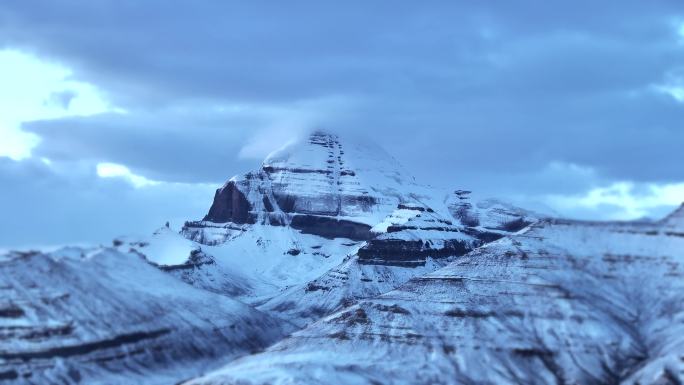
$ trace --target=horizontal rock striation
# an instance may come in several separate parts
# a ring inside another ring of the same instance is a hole
[[[443,258],[462,255],[473,249],[473,243],[462,240],[446,240],[441,243],[440,247],[434,247],[428,241],[414,240],[388,239],[377,239],[369,241],[367,245],[360,249],[358,253],[360,264],[388,265],[395,266],[410,267],[421,266],[425,264],[427,258]]]
[[[443,218],[431,208],[419,205],[400,204],[397,208],[402,214],[411,213],[406,221],[402,223],[393,223],[388,225],[385,232],[370,240],[358,252],[358,263],[363,264],[386,265],[408,267],[423,266],[428,258],[439,259],[460,256],[481,245],[481,241],[465,232],[463,226],[454,225],[450,220]]]
[[[326,238],[345,238],[353,240],[367,240],[372,238],[371,227],[369,225],[348,220],[338,219],[334,217],[311,215],[294,215],[291,220],[290,225],[293,228],[301,231],[302,233],[316,235]]]
[[[212,362],[253,352],[267,346],[291,330],[280,321],[227,297],[196,289],[153,266],[137,254],[116,252],[112,249],[83,250],[77,253],[73,248],[65,254],[15,253],[0,259],[0,333],[0,370],[4,384],[59,384],[100,383],[115,384],[153,382],[158,375],[172,382],[198,374]],[[190,266],[210,262],[197,252],[182,268],[174,269],[171,273],[194,268]]]
[[[438,270],[411,280],[397,289],[350,306],[310,326],[264,352],[232,364],[218,372],[193,381],[191,385],[286,383],[322,384],[332,377],[339,384],[373,383],[400,384],[618,384],[636,385],[677,384],[684,382],[684,238],[673,234],[672,229],[681,223],[675,215],[654,224],[543,220],[496,242],[481,247]]]

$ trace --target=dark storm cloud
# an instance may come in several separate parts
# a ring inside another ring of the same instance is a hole
[[[348,2],[336,4],[311,1],[280,2],[108,1],[49,1],[11,0],[4,4],[2,36],[6,43],[31,47],[68,62],[84,78],[111,90],[118,98],[139,101],[185,98],[232,98],[257,100],[311,98],[331,94],[350,93],[391,95],[398,90],[407,95],[419,94],[470,97],[461,92],[471,86],[500,87],[499,81],[505,78],[504,91],[556,92],[568,87],[594,91],[608,82],[624,87],[636,81],[640,85],[678,58],[673,27],[678,11],[675,1],[669,8],[666,2],[620,2],[619,8],[609,2],[576,2],[561,4],[538,1],[473,3],[448,1],[423,4],[408,2]],[[621,70],[606,71],[606,64]]]
[[[368,114],[345,124],[368,129],[383,127],[385,144],[406,164],[417,172],[429,172],[435,181],[453,179],[455,183],[482,174],[490,174],[494,186],[499,184],[497,173],[503,175],[535,171],[554,161],[593,167],[607,177],[622,180],[681,182],[682,174],[678,165],[684,160],[680,147],[684,140],[684,132],[678,122],[684,121],[684,106],[671,98],[653,91],[647,91],[637,95],[585,96],[559,106],[555,100],[494,99],[485,103],[466,101],[457,104],[437,103],[428,106],[401,104],[389,107],[384,101],[379,114]],[[436,110],[446,111],[438,114]]]
[[[455,186],[482,190],[492,194],[523,194],[576,193],[621,180],[664,183],[682,181],[684,104],[658,90],[658,85],[684,85],[684,38],[676,33],[684,18],[683,1],[521,1],[350,2],[106,1],[51,1],[9,0],[0,4],[0,45],[36,52],[41,57],[59,60],[74,71],[74,77],[95,84],[118,106],[129,111],[127,115],[87,117],[29,123],[24,126],[44,139],[34,154],[63,161],[113,162],[125,164],[138,173],[157,180],[219,182],[247,166],[238,154],[257,132],[287,131],[296,125],[362,133],[380,142],[422,179],[446,187]],[[237,116],[216,112],[211,106],[249,106]],[[279,119],[291,122],[278,129]]]
[[[674,162],[683,160],[671,143],[681,142],[682,109],[672,99],[654,91],[653,86],[663,82],[684,63],[684,47],[676,33],[676,23],[684,19],[680,2],[585,2],[559,3],[541,2],[436,2],[431,4],[364,2],[339,3],[305,2],[238,2],[24,1],[5,2],[2,12],[2,38],[6,44],[26,47],[68,63],[78,77],[103,87],[120,106],[140,108],[194,101],[274,105],[334,96],[359,100],[345,118],[323,119],[320,123],[338,131],[372,129],[376,138],[415,136],[418,128],[425,138],[418,138],[424,148],[434,148],[426,159],[409,155],[404,162],[427,162],[442,156],[444,162],[478,168],[467,172],[514,172],[558,160],[596,167],[609,177],[662,181],[682,177]],[[145,128],[135,122],[69,121],[73,127],[40,131],[45,138],[41,154],[58,153],[68,136],[78,136],[67,143],[88,143],[85,152],[103,150],[86,126],[101,127],[102,139],[114,137],[103,153],[128,152],[130,142],[145,144],[168,142],[159,149],[179,154],[183,162],[146,164],[148,174],[156,176],[177,166],[184,177],[201,168],[200,179],[220,171],[206,169],[229,161],[220,145],[197,140],[188,152],[203,152],[211,164],[189,161],[197,158],[168,140],[153,135],[182,137],[182,130],[197,130],[190,121],[184,129],[166,125],[162,115],[159,128]],[[198,129],[198,134],[214,136],[230,149],[242,144],[234,126],[226,121],[228,135]],[[144,153],[161,159],[167,155],[145,146]],[[470,142],[483,146],[457,145]]]

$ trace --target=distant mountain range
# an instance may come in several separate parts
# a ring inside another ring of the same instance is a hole
[[[186,222],[179,233],[164,226],[149,236],[116,238],[110,247],[85,248],[67,247],[51,253],[15,252],[0,257],[0,383],[17,384],[206,384],[682,384],[684,380],[684,206],[659,222],[588,222],[550,218],[494,199],[475,201],[467,190],[442,191],[419,183],[379,146],[319,131],[268,156],[259,170],[231,178],[217,193],[204,219]]]

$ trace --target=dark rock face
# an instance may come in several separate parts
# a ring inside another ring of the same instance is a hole
[[[263,196],[262,200],[265,210],[270,213],[274,212],[275,208],[274,210],[273,204],[272,204],[267,196]]]
[[[8,353],[0,352],[0,358],[7,361],[19,360],[23,361],[27,361],[43,359],[65,358],[75,356],[80,356],[103,350],[112,349],[119,349],[126,345],[138,343],[145,340],[155,339],[171,332],[171,329],[161,329],[148,332],[136,332],[119,335],[107,339],[75,345],[63,346],[55,347],[40,351],[36,351],[13,353]]]
[[[473,214],[473,208],[471,203],[467,202],[463,202],[453,206],[452,211],[452,215],[457,219],[463,224],[470,227],[476,227],[480,225],[479,218]]]
[[[19,307],[11,303],[9,307],[0,308],[0,317],[3,318],[19,318],[25,315],[25,312]]]
[[[370,231],[371,227],[365,224],[323,216],[305,215],[296,215],[292,217],[290,225],[291,227],[301,231],[303,233],[317,235],[322,237],[331,239],[336,238],[347,238],[353,240],[366,240],[371,239],[373,235]]]
[[[433,247],[430,243],[419,240],[383,239],[375,239],[369,241],[366,246],[362,247],[358,252],[359,260],[359,264],[385,265],[409,267],[424,266],[427,257],[436,258],[442,258],[463,255],[473,249],[473,245],[465,241],[453,240],[448,240],[440,247]]]
[[[218,223],[233,222],[239,224],[250,223],[254,223],[254,217],[250,213],[251,205],[245,196],[236,186],[235,181],[230,181],[223,187],[217,190],[215,196],[213,203],[209,211],[203,220]]]
[[[15,370],[10,370],[6,371],[0,371],[0,380],[14,380],[18,378],[19,376],[17,371]]]
[[[189,270],[198,269],[205,265],[213,265],[216,263],[214,259],[200,250],[196,249],[191,252],[190,256],[186,262],[182,264],[174,265],[166,265],[158,266],[161,270],[169,272],[179,270]]]
[[[424,266],[428,258],[439,259],[463,255],[482,244],[477,235],[467,231],[469,228],[454,225],[450,220],[444,218],[430,207],[413,204],[409,205],[404,203],[397,206],[397,210],[409,210],[413,212],[413,216],[404,223],[387,226],[386,232],[367,242],[358,252],[358,263],[366,265],[385,265],[407,267]]]
[[[527,221],[522,218],[518,218],[518,219],[503,223],[500,229],[504,231],[511,232],[516,232],[521,230],[526,227],[532,223],[531,221]]]
[[[466,234],[470,235],[479,240],[483,243],[488,243],[493,242],[505,236],[505,235],[500,232],[496,232],[478,229],[479,228],[468,227],[463,230]]]

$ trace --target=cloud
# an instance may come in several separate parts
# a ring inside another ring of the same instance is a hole
[[[0,157],[0,183],[3,187],[0,209],[5,225],[0,235],[0,246],[7,248],[28,248],[56,244],[81,243],[98,243],[109,244],[114,237],[132,234],[147,234],[169,220],[176,229],[180,228],[184,220],[201,218],[209,207],[216,185],[168,183],[158,183],[138,185],[124,173],[123,178],[102,178],[97,175],[97,170],[89,165],[76,162],[53,162],[49,164],[36,160],[15,161]]]
[[[98,2],[11,0],[0,5],[0,45],[26,53],[57,72],[61,85],[36,94],[31,103],[46,103],[65,115],[24,114],[14,119],[5,143],[24,143],[23,151],[13,158],[49,159],[55,168],[63,164],[84,164],[101,186],[131,186],[131,175],[163,183],[136,191],[163,191],[171,183],[221,183],[233,174],[253,169],[268,152],[318,126],[352,136],[363,134],[387,148],[422,181],[449,188],[467,188],[522,201],[551,202],[570,213],[592,217],[635,215],[651,209],[604,200],[594,206],[576,203],[594,192],[625,182],[638,186],[671,186],[682,182],[684,108],[680,100],[684,5],[677,2],[622,1],[619,6],[587,0],[567,3],[536,1],[490,3],[441,1],[431,4],[361,2],[328,3],[305,1],[260,3],[102,0]],[[97,164],[115,164],[127,169],[119,177],[102,179],[96,176]],[[50,174],[53,179],[69,179],[67,173]],[[86,101],[100,100],[102,108],[95,108]],[[631,199],[630,193],[609,195]],[[8,89],[23,90],[19,83]]]
[[[661,92],[670,96],[680,103],[684,103],[684,67],[677,67],[667,72],[667,73],[663,82],[654,86],[657,91]]]
[[[55,63],[43,61],[31,55],[14,50],[0,50],[0,106],[2,110],[0,117],[0,134],[3,139],[0,143],[0,156],[7,156],[16,160],[30,157],[32,149],[40,143],[40,136],[20,130],[22,121],[40,119],[53,119],[68,116],[86,116],[112,110],[93,85],[68,79],[71,73],[67,68]]]
[[[567,213],[573,213],[578,218],[590,214],[594,217],[609,220],[627,220],[649,216],[653,219],[658,219],[670,211],[672,207],[682,204],[684,200],[684,183],[662,184],[637,184],[630,182],[617,182],[612,184],[595,188],[581,195],[550,195],[546,199],[549,204]]]
[[[94,163],[115,163],[124,165],[136,174],[155,180],[174,182],[220,183],[233,175],[256,167],[265,156],[288,141],[316,126],[317,114],[305,111],[313,107],[296,104],[279,106],[199,105],[194,104],[147,110],[132,110],[125,113],[114,113],[46,120],[24,123],[23,129],[42,138],[41,143],[33,151],[35,156],[64,161],[88,161]],[[317,103],[317,110],[323,112],[327,108],[325,103]]]
[[[134,174],[126,166],[114,163],[98,163],[96,168],[97,175],[102,178],[121,178],[129,182],[135,187],[140,188],[158,185],[163,182],[151,180],[139,175]]]
[[[121,108],[152,111],[163,121],[175,119],[171,106],[249,105],[256,116],[262,109],[308,103],[299,113],[313,115],[319,101],[337,99],[316,123],[335,130],[365,132],[380,142],[405,140],[420,146],[420,160],[401,143],[389,143],[395,154],[408,154],[406,163],[419,162],[421,174],[437,163],[447,163],[507,173],[520,171],[558,160],[595,167],[617,179],[670,180],[680,176],[672,161],[682,160],[673,144],[683,136],[675,123],[683,119],[684,109],[655,90],[684,59],[676,17],[684,15],[677,3],[624,2],[619,9],[594,2],[573,2],[572,6],[530,1],[523,5],[440,2],[434,7],[405,4],[389,7],[360,1],[334,5],[303,1],[284,5],[178,2],[171,6],[153,0],[142,5],[104,1],[85,6],[71,2],[38,2],[29,0],[5,6],[3,38],[8,43],[68,62],[77,77],[100,85]],[[256,157],[262,150],[252,143],[240,148],[243,157]],[[154,24],[142,15],[155,14]]]
[[[49,105],[55,105],[65,110],[68,110],[72,101],[78,96],[77,92],[70,90],[64,90],[60,91],[51,93],[45,103]]]
[[[180,1],[170,6],[164,1],[148,1],[143,5],[126,2],[101,1],[86,5],[71,1],[25,1],[9,2],[2,11],[4,42],[63,59],[84,79],[109,89],[118,104],[162,103],[171,99],[226,99],[246,101],[300,100],[340,94],[369,94],[420,93],[469,96],[462,89],[490,88],[507,79],[500,89],[542,91],[563,87],[593,89],[637,80],[681,58],[672,52],[677,43],[678,33],[671,21],[682,9],[681,5],[630,3],[619,8],[582,0],[567,6],[531,1],[521,5],[439,2],[432,7],[407,3],[390,7],[366,2],[346,2],[342,4],[323,4],[313,1],[296,1],[286,5],[268,3],[252,4]],[[617,65],[621,71],[607,71]]]

